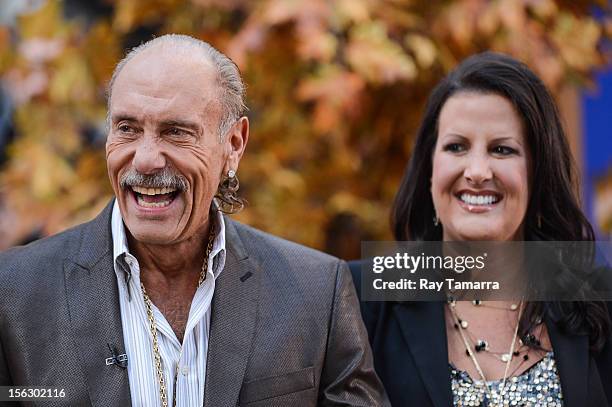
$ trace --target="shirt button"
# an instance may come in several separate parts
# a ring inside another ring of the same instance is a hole
[[[181,369],[181,373],[185,376],[187,376],[189,372],[189,368],[188,367],[184,367]]]

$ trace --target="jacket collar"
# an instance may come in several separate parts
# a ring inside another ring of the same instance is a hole
[[[558,322],[558,318],[550,317],[546,317],[545,321],[554,353],[555,361],[558,369],[564,401],[564,405],[568,407],[575,407],[584,406],[587,401],[589,350],[589,340],[588,335],[570,334],[562,331],[559,327]]]
[[[73,337],[76,347],[76,357],[80,359],[83,372],[87,383],[90,398],[92,406],[122,406],[131,404],[127,370],[115,364],[107,365],[105,360],[112,356],[111,347],[117,356],[125,352],[118,296],[118,289],[113,266],[111,233],[110,232],[111,201],[97,218],[81,227],[81,233],[75,238],[79,241],[72,243],[77,247],[75,255],[64,260],[64,277],[67,302]]]
[[[437,407],[452,405],[452,397],[448,359],[447,338],[444,323],[444,302],[420,302],[408,304],[397,303],[393,305],[393,312],[399,323],[403,337],[414,360],[420,375],[433,403]],[[589,358],[588,341],[588,335],[573,335],[562,331],[558,326],[558,317],[552,316],[545,319],[549,336],[551,341],[560,378],[565,405],[569,407],[583,406],[587,399],[588,362]]]
[[[439,407],[445,407],[451,405],[453,400],[451,388],[450,373],[448,362],[448,353],[444,314],[444,302],[417,302],[409,304],[397,303],[393,305],[393,312],[399,323],[402,334],[421,377],[434,406]],[[399,359],[403,355],[398,355]]]
[[[204,406],[237,405],[246,369],[256,324],[261,270],[260,264],[248,254],[236,223],[226,218],[226,228],[228,253],[225,269],[218,279],[213,300],[206,373]]]

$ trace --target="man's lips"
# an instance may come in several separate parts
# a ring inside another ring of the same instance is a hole
[[[138,207],[148,210],[155,210],[164,209],[170,206],[174,201],[180,192],[173,188],[152,188],[136,186],[132,186],[125,189],[133,196]]]

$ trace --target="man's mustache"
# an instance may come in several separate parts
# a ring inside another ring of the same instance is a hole
[[[182,191],[187,191],[189,187],[188,183],[185,177],[167,167],[162,170],[154,174],[142,174],[133,168],[131,168],[120,176],[120,186],[123,188],[134,186],[138,186],[148,188],[170,188]]]

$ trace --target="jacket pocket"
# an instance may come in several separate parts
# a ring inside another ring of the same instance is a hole
[[[313,388],[315,384],[313,367],[308,367],[297,371],[285,374],[251,380],[243,383],[239,399],[240,404],[244,404],[284,395],[304,390]]]

